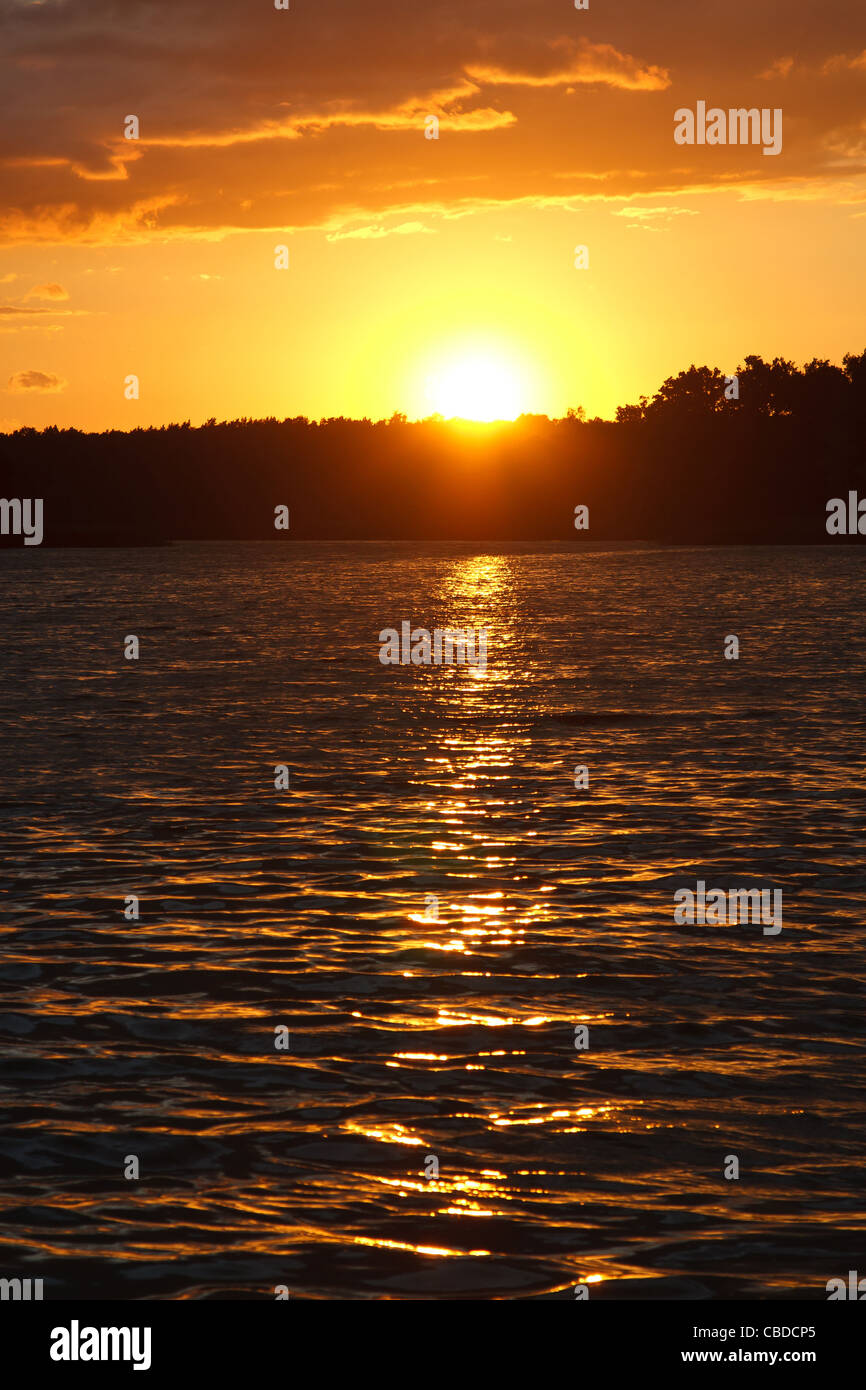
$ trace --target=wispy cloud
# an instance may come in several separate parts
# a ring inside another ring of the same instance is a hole
[[[794,61],[793,57],[788,56],[777,59],[766,68],[759,75],[760,79],[771,80],[777,78],[785,78],[789,76],[794,67]]]
[[[852,55],[841,54],[832,56],[823,63],[821,69],[822,75],[834,75],[846,70],[854,72],[861,71],[866,73],[866,48],[862,52]]]
[[[612,215],[624,218],[649,230],[660,230],[658,223],[667,224],[674,218],[680,216],[699,216],[698,212],[692,209],[665,206],[657,207],[646,207],[629,205],[613,211]]]
[[[608,44],[593,44],[588,41],[557,38],[549,43],[539,52],[535,66],[491,63],[468,64],[466,71],[473,80],[483,85],[507,85],[545,88],[581,84],[602,84],[628,91],[661,91],[672,85],[667,69],[652,65],[644,65]]]
[[[350,239],[361,239],[365,240],[386,238],[391,235],[434,234],[434,230],[417,221],[402,223],[392,227],[386,227],[380,224],[369,225],[345,231],[334,231],[326,234],[326,240],[333,242]]]

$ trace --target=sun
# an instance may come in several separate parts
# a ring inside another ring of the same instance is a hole
[[[515,419],[528,410],[526,386],[517,370],[504,360],[488,353],[474,353],[456,358],[440,371],[432,373],[427,382],[426,395],[434,411],[446,418],[458,418],[486,422]]]

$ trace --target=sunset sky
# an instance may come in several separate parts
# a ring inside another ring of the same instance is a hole
[[[558,415],[577,404],[606,417],[693,361],[732,371],[746,353],[832,359],[866,348],[866,30],[862,0],[734,0],[715,5],[688,0],[592,0],[586,12],[566,0],[293,0],[287,12],[267,1],[1,0],[0,175],[0,428],[56,423],[93,429],[242,416],[426,416],[460,401],[466,361],[480,365],[520,409]],[[674,111],[702,100],[719,107],[782,108],[784,144],[776,158],[756,146],[680,146],[673,141]],[[274,247],[289,246],[289,270],[274,269]],[[140,377],[140,400],[124,399],[124,379]],[[139,117],[140,139],[123,138],[126,116]],[[573,266],[578,243],[589,247],[589,269]],[[430,115],[439,117],[439,140],[424,138]]]

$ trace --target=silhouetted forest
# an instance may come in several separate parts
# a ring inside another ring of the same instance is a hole
[[[651,540],[676,543],[827,542],[826,503],[853,490],[866,494],[866,352],[845,357],[841,367],[816,359],[799,370],[792,362],[747,357],[732,381],[716,369],[693,367],[665,381],[652,399],[617,409],[616,421],[586,420],[581,408],[556,421],[530,414],[495,426],[463,425],[434,418],[413,424],[400,414],[386,420],[275,418],[90,433],[52,427],[0,436],[0,488],[4,497],[44,497],[45,544],[131,544],[193,538],[508,540]],[[289,507],[289,533],[274,531],[275,507]],[[574,529],[576,506],[589,507],[589,530]]]

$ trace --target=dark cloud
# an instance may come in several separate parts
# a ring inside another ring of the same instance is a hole
[[[69,384],[66,380],[54,374],[31,369],[17,372],[10,377],[7,386],[7,390],[14,393],[32,392],[47,393],[59,393]]]

